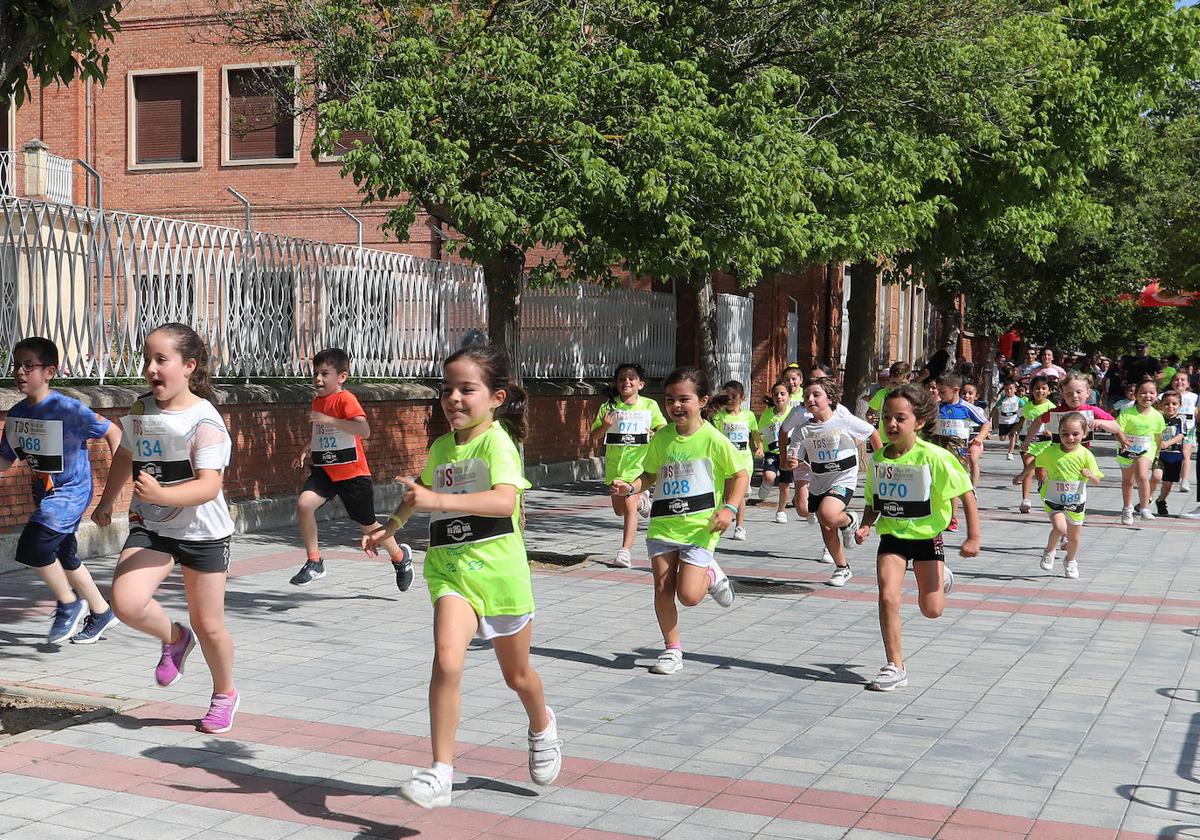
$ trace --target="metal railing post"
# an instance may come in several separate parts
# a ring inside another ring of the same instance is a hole
[[[355,288],[361,293],[365,293],[362,277],[363,247],[363,222],[344,207],[339,207],[340,212],[353,221],[357,228],[357,246],[355,254],[355,272],[354,276]],[[360,303],[356,308],[356,321],[355,342],[365,342],[363,318],[363,312],[364,306]]]
[[[232,187],[227,187],[227,191],[231,194],[243,205],[245,214],[245,233],[243,239],[243,257],[241,285],[243,304],[245,303],[245,294],[248,289],[249,259],[249,249],[252,245],[253,236],[252,225],[251,204],[249,200]],[[249,371],[245,375],[245,383],[249,384]]]
[[[101,343],[99,358],[98,380],[101,385],[105,384],[106,368],[109,351],[109,333],[105,328],[104,304],[105,300],[105,260],[107,249],[107,225],[104,218],[103,177],[93,166],[81,159],[75,160],[96,183],[97,208],[93,231],[95,238],[95,229],[99,227],[96,265],[98,289],[98,321]],[[112,308],[112,334],[116,334],[116,309],[114,296],[114,304]]]

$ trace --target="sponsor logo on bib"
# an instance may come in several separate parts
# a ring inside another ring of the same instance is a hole
[[[451,539],[460,542],[471,539],[473,531],[469,522],[461,519],[457,519],[447,524],[446,529],[447,536]]]
[[[904,508],[900,503],[891,501],[885,501],[883,504],[883,508],[882,512],[885,516],[894,517],[899,517],[903,512]]]

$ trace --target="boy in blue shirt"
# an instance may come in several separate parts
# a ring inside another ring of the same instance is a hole
[[[985,410],[961,398],[963,380],[959,374],[950,373],[942,376],[937,380],[939,403],[936,428],[932,439],[953,453],[968,473],[972,473],[970,451],[972,446],[982,448],[991,428],[991,422]],[[947,530],[954,533],[959,529],[956,516],[957,505],[955,501],[952,505],[952,515]]]
[[[89,407],[50,388],[58,369],[59,355],[56,345],[48,339],[35,337],[17,342],[12,353],[12,370],[16,388],[26,398],[9,409],[4,422],[4,435],[0,443],[0,470],[8,470],[17,460],[25,460],[32,471],[32,492],[37,507],[18,540],[15,560],[35,569],[58,602],[47,640],[50,645],[71,639],[80,644],[95,643],[105,631],[119,622],[77,554],[76,529],[93,496],[93,484],[86,441],[102,437],[115,454],[121,439],[120,427],[95,414]]]

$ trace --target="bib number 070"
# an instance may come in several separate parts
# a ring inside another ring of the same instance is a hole
[[[906,483],[890,482],[880,482],[878,496],[885,498],[897,498],[902,499],[907,497],[908,493],[908,487]]]

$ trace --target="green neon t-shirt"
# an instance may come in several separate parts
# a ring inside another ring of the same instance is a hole
[[[1070,452],[1064,451],[1060,445],[1052,445],[1036,456],[1035,465],[1046,470],[1047,479],[1042,483],[1040,495],[1053,509],[1073,513],[1082,513],[1086,503],[1087,480],[1083,476],[1084,469],[1100,479],[1103,475],[1091,450],[1081,445]]]
[[[782,414],[777,414],[774,406],[768,406],[759,416],[757,424],[765,452],[779,454],[779,431],[782,423],[791,409],[786,407]]]
[[[525,477],[519,450],[502,426],[494,421],[488,430],[467,444],[457,445],[453,431],[436,439],[430,450],[428,461],[421,475],[422,483],[439,493],[461,494],[488,491],[501,484],[517,487],[517,501],[511,517],[489,517],[458,513],[432,512],[430,524],[430,544],[423,567],[432,600],[454,592],[469,602],[479,616],[523,615],[534,611],[530,570],[519,523],[523,492],[531,486]]]
[[[666,425],[666,420],[657,402],[647,397],[639,396],[633,403],[607,402],[602,405],[591,427],[592,431],[598,429],[609,412],[617,412],[617,420],[607,432],[605,438],[605,482],[609,484],[618,479],[628,482],[636,480],[643,473],[642,464],[649,441],[655,431]]]
[[[743,409],[736,414],[725,410],[717,412],[711,421],[715,428],[730,440],[737,452],[739,469],[752,473],[754,468],[752,434],[758,431],[758,422],[751,411]]]
[[[1117,422],[1122,431],[1130,437],[1130,444],[1127,449],[1133,452],[1143,452],[1151,460],[1158,456],[1158,438],[1166,428],[1166,422],[1161,412],[1153,408],[1143,414],[1135,405],[1122,410],[1118,416]],[[1118,455],[1117,462],[1123,466],[1130,466],[1134,460]]]
[[[879,534],[891,534],[900,539],[917,540],[931,539],[945,530],[951,517],[951,500],[972,490],[971,480],[955,456],[947,450],[918,438],[911,449],[899,457],[887,457],[890,446],[885,446],[872,454],[870,468],[867,473],[865,497],[868,504],[880,515],[875,528]]]
[[[691,435],[681,436],[673,424],[659,433],[650,443],[644,462],[644,472],[656,475],[655,490],[647,538],[682,545],[692,545],[712,550],[719,540],[720,534],[708,531],[712,515],[723,503],[725,481],[743,469],[738,462],[738,452],[730,441],[710,423],[705,422]]]

